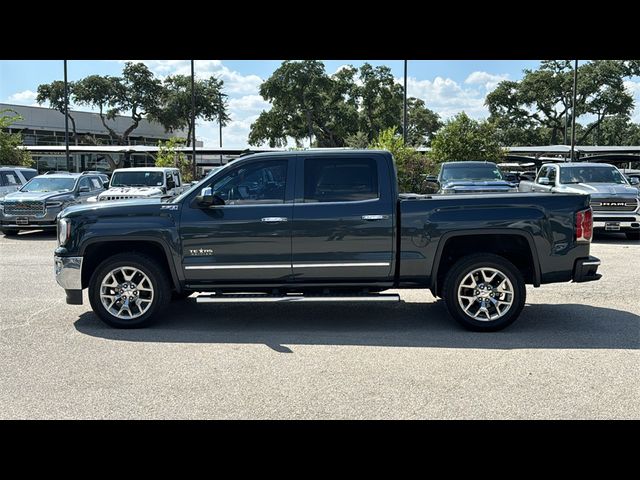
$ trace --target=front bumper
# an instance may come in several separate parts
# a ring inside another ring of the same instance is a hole
[[[640,231],[640,213],[634,212],[617,212],[613,213],[609,212],[594,212],[593,219],[593,229],[603,229],[607,231],[619,231],[623,230],[628,231]]]
[[[23,230],[34,229],[39,229],[56,228],[56,221],[57,215],[64,209],[61,207],[46,207],[44,214],[36,215],[9,215],[0,210],[0,226],[6,228],[14,228]]]
[[[64,257],[54,256],[54,268],[56,280],[59,285],[65,289],[66,295],[66,302],[69,304],[82,305],[82,269],[83,257]]]
[[[578,283],[598,280],[603,276],[596,272],[601,263],[599,259],[590,255],[589,257],[576,260],[572,278],[574,282]]]

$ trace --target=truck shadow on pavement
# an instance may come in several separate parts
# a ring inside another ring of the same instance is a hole
[[[631,240],[627,239],[625,234],[623,233],[600,232],[596,232],[592,240],[592,243],[597,244],[609,244],[632,245],[636,245],[640,244],[637,240]]]
[[[199,305],[192,298],[186,301],[172,303],[156,324],[146,329],[121,330],[108,327],[92,312],[83,313],[74,325],[79,332],[96,337],[119,341],[143,342],[247,344],[263,344],[278,352],[291,354],[296,345],[340,345],[365,346],[511,349],[638,349],[640,345],[640,316],[625,311],[574,304],[562,305],[535,304],[526,306],[518,320],[504,331],[492,333],[479,333],[466,331],[447,315],[442,301],[432,303],[368,304],[319,304],[311,308],[307,305],[262,304],[241,306],[237,304]]]

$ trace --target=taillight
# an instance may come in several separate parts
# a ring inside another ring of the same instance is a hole
[[[576,241],[581,242],[590,242],[592,238],[593,234],[593,216],[591,208],[577,212],[576,215],[576,222],[575,226],[576,234]]]

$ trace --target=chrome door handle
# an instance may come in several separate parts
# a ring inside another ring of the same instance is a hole
[[[382,220],[387,219],[390,217],[387,215],[363,215],[361,218],[364,220],[373,221],[378,220]]]
[[[287,222],[289,218],[285,217],[265,217],[260,220],[263,222],[268,223],[272,223]]]

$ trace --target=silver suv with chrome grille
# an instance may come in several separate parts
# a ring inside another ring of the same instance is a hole
[[[593,225],[595,230],[600,230],[618,232],[624,232],[629,240],[640,240],[640,191],[626,179],[624,175],[613,165],[601,163],[571,162],[567,163],[546,164],[541,167],[534,182],[520,182],[519,191],[571,193],[589,194],[591,198],[591,205],[593,212]]]
[[[86,172],[84,173],[57,173],[35,176],[17,191],[6,195],[0,202],[0,230],[6,235],[16,235],[20,230],[35,229],[54,229],[56,225],[56,217],[62,210],[68,206],[85,203],[87,199],[102,192],[107,179],[105,175]]]

